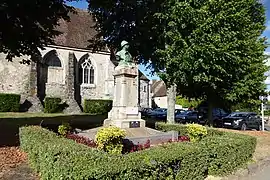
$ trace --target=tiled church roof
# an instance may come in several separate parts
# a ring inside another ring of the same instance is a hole
[[[94,22],[91,16],[87,11],[79,9],[76,9],[77,14],[71,13],[69,14],[70,18],[70,21],[68,22],[64,20],[60,20],[59,22],[59,26],[56,27],[56,31],[57,30],[63,33],[54,39],[55,45],[77,48],[81,48],[86,49],[89,44],[88,40],[92,39],[95,36],[96,32],[93,27],[94,26]]]
[[[88,11],[79,9],[76,9],[76,13],[71,13],[69,14],[70,18],[70,21],[68,22],[64,20],[60,20],[59,22],[59,26],[56,27],[56,31],[57,30],[63,33],[54,39],[55,45],[69,47],[83,49],[90,49],[86,47],[88,47],[90,43],[88,41],[92,39],[96,34],[97,33],[93,27],[95,23]],[[148,81],[150,80],[141,72],[140,73],[140,79]],[[111,57],[112,62],[116,65],[119,63],[115,61],[115,58]]]

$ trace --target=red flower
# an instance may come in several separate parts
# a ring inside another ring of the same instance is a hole
[[[94,147],[92,148],[96,147],[96,143],[92,140],[85,137],[74,134],[69,134],[65,136],[67,137],[66,138],[74,140],[77,144],[78,143],[86,145],[90,147]]]

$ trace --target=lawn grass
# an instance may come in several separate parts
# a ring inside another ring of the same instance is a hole
[[[20,127],[25,126],[35,125],[44,127],[49,129],[53,131],[57,131],[59,125],[60,125],[64,122],[70,123],[72,127],[80,129],[88,129],[97,127],[102,125],[104,120],[107,118],[107,115],[99,115],[81,114],[77,115],[59,114],[32,113],[1,113],[0,122],[0,146],[19,146],[19,138],[18,136]]]
[[[1,111],[0,116],[0,118],[26,118],[30,117],[28,118],[37,117],[49,117],[66,116],[71,116],[70,114],[58,113],[26,113],[12,112],[8,112],[2,113]],[[92,115],[90,114],[80,113],[82,114],[75,114],[78,115]]]

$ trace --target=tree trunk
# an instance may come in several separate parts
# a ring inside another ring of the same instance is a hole
[[[175,110],[176,94],[176,84],[175,84],[168,87],[167,94],[167,123],[175,123]]]
[[[213,107],[214,109],[213,104],[211,101],[208,101],[208,111],[207,120],[207,124],[212,127],[213,125]]]

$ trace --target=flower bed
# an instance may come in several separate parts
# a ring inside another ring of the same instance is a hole
[[[184,142],[178,143],[168,143],[161,146],[156,146],[149,149],[131,153],[124,155],[112,155],[84,145],[77,143],[73,140],[67,139],[45,129],[30,126],[20,128],[20,136],[21,148],[28,153],[29,162],[32,168],[39,172],[42,179],[136,179],[191,179],[198,180],[203,179],[208,175],[218,175],[230,173],[250,160],[252,157],[256,143],[256,139],[252,137],[243,135],[223,132],[221,133],[210,133],[199,142],[189,143]],[[162,125],[168,130],[170,130],[166,125]],[[77,140],[81,142],[86,142],[83,140]],[[177,130],[178,126],[173,128]],[[92,142],[87,142],[92,145]],[[185,127],[180,128],[185,129]]]
[[[151,143],[149,139],[145,144],[134,144],[127,139],[124,139],[123,142],[123,147],[122,154],[125,154],[130,153],[147,149],[151,147]],[[85,137],[77,135],[78,134],[67,134],[65,137],[68,139],[74,140],[76,143],[83,144],[89,147],[93,148],[97,148],[97,145],[94,140],[89,139]],[[176,142],[189,142],[190,140],[188,136],[179,136],[178,141],[173,141]],[[169,140],[168,143],[172,143],[172,140]],[[166,143],[160,143],[163,145]]]

